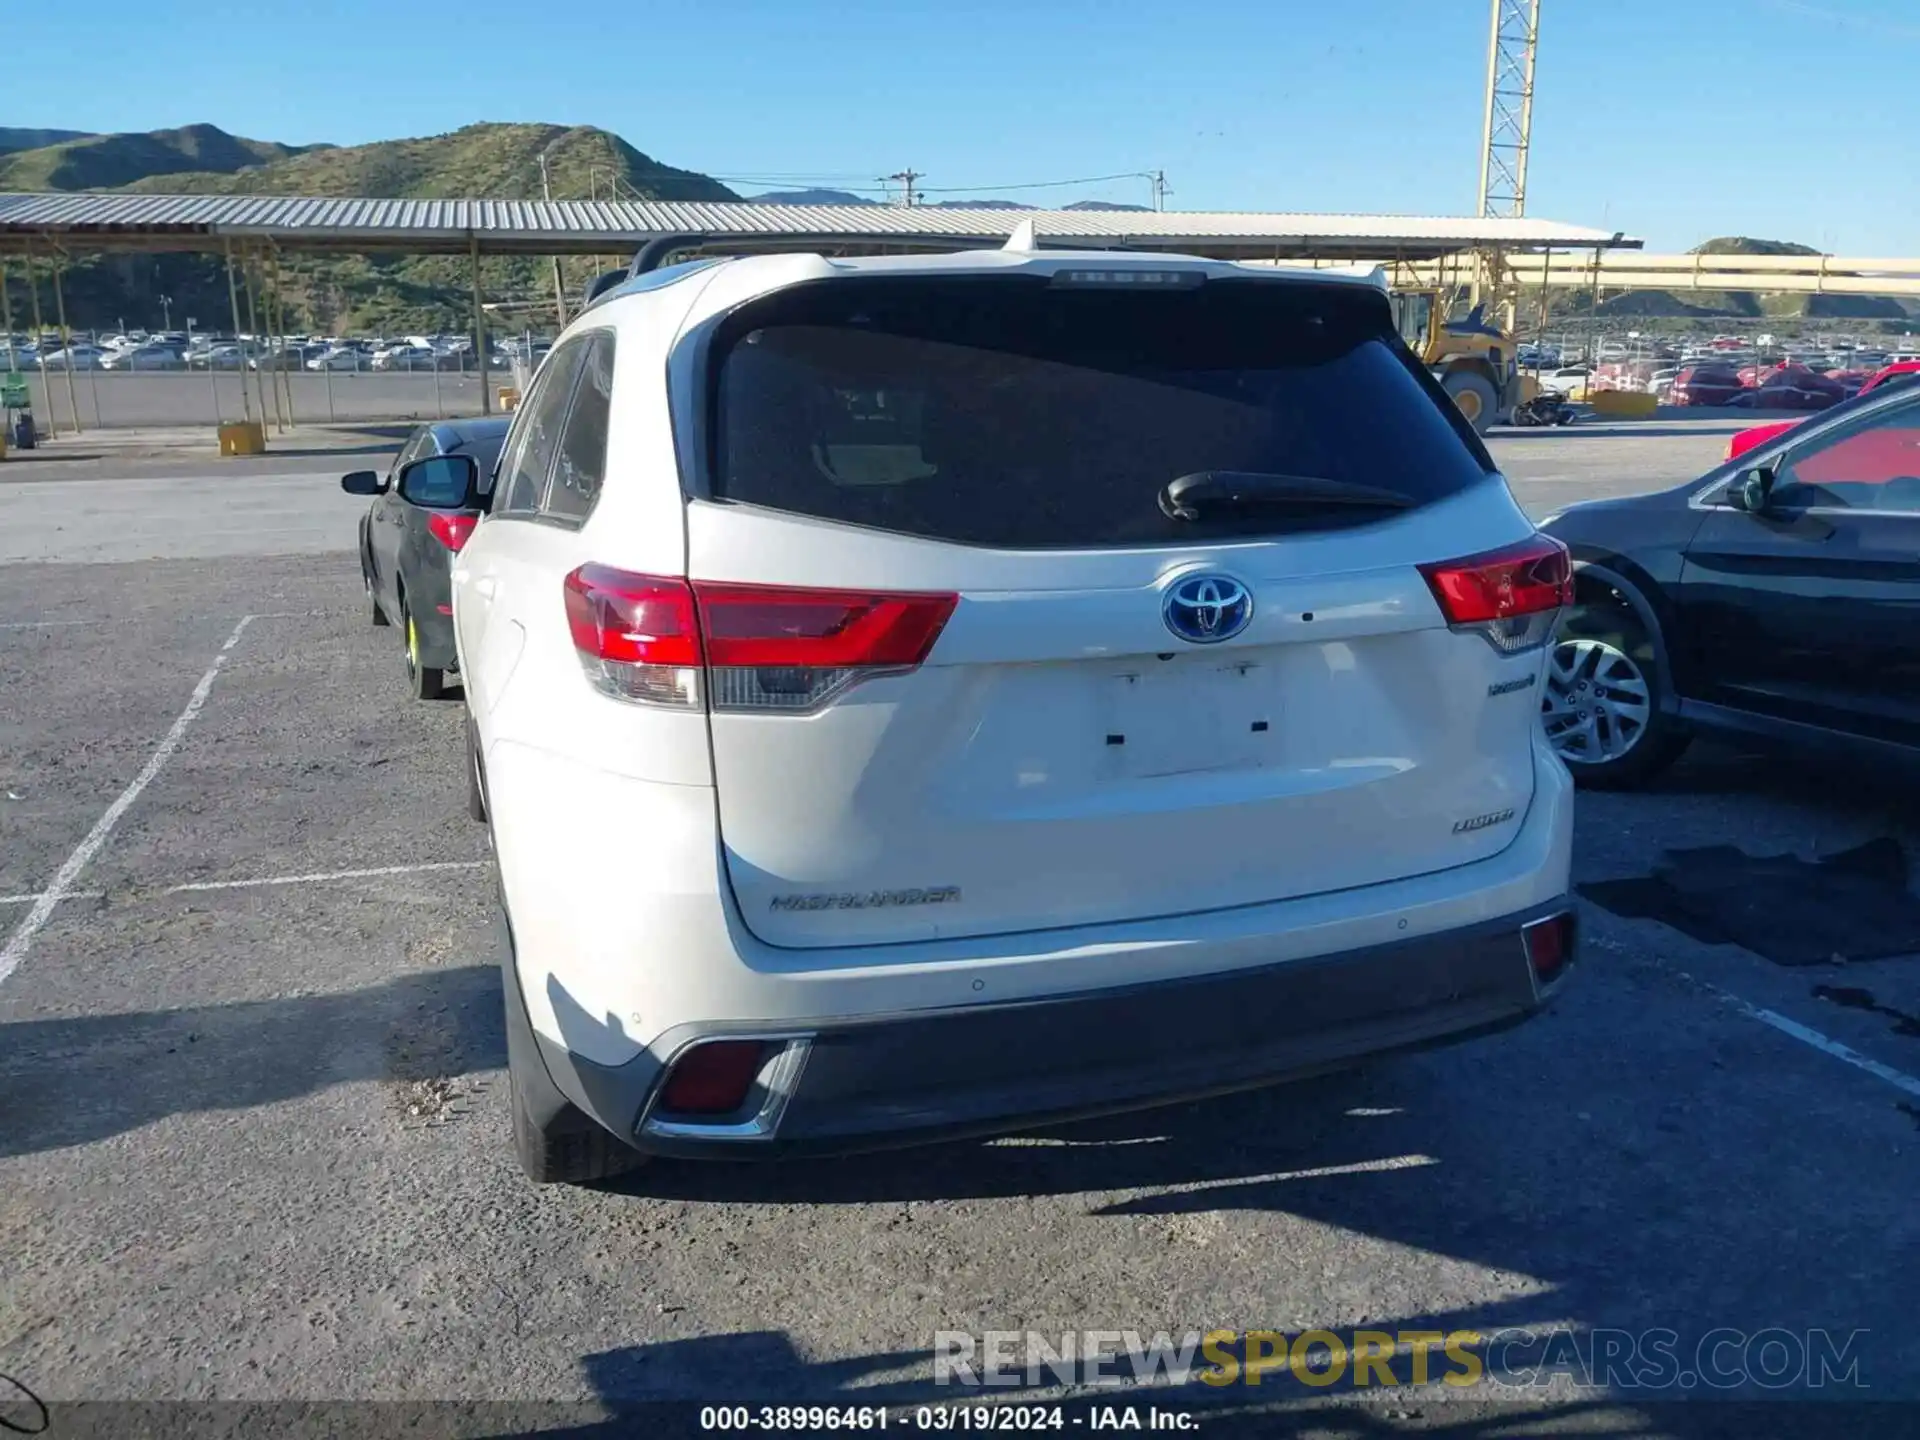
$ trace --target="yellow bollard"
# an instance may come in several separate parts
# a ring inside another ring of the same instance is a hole
[[[1651,417],[1657,408],[1657,400],[1653,395],[1639,391],[1594,390],[1587,397],[1587,401],[1596,414],[1625,419],[1639,419]]]

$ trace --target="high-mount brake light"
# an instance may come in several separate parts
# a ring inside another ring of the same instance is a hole
[[[1419,567],[1452,629],[1480,633],[1495,649],[1513,654],[1542,644],[1551,636],[1560,609],[1573,601],[1573,582],[1569,552],[1561,542],[1540,533],[1518,544],[1463,558]]]
[[[1203,285],[1208,278],[1206,272],[1196,269],[1171,269],[1117,268],[1059,270],[1052,277],[1051,284],[1056,287],[1088,287],[1148,290],[1190,289]]]
[[[910,670],[923,663],[957,604],[957,595],[741,585],[638,575],[589,564],[567,576],[564,593],[572,639],[588,678],[607,695],[643,703],[698,707],[704,699],[713,711],[800,712],[813,710],[865,678]]]

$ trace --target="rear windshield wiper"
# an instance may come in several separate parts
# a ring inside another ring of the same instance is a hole
[[[1417,501],[1401,492],[1322,477],[1273,473],[1213,470],[1182,475],[1166,485],[1157,495],[1161,510],[1173,520],[1196,521],[1206,512],[1294,506],[1394,510],[1412,509]]]

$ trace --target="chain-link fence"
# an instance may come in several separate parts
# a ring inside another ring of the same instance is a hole
[[[361,342],[327,344],[211,338],[176,349],[152,344],[114,345],[110,338],[75,335],[69,344],[49,335],[38,346],[28,336],[0,342],[0,372],[15,370],[25,378],[37,429],[45,436],[114,428],[214,426],[242,420],[264,421],[270,430],[297,425],[424,420],[482,414],[483,386],[496,410],[498,389],[520,388],[546,343],[524,334],[490,349],[483,366],[470,343],[442,346]]]

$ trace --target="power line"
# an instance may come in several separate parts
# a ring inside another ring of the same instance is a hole
[[[1056,188],[1105,183],[1129,179],[1152,179],[1154,172],[1126,172],[1102,176],[1019,184],[974,186],[926,187],[923,193],[984,193]]]
[[[928,187],[915,185],[914,194],[951,194],[996,193],[1110,183],[1123,180],[1144,179],[1155,182],[1166,194],[1164,171],[1136,171],[1097,176],[1012,184]],[[876,183],[866,182],[866,177],[842,177],[824,174],[795,175],[717,175],[710,178],[729,184],[814,186],[839,189],[854,193],[893,193],[885,181],[900,183],[905,171]],[[915,180],[922,178],[922,172],[912,172]]]

